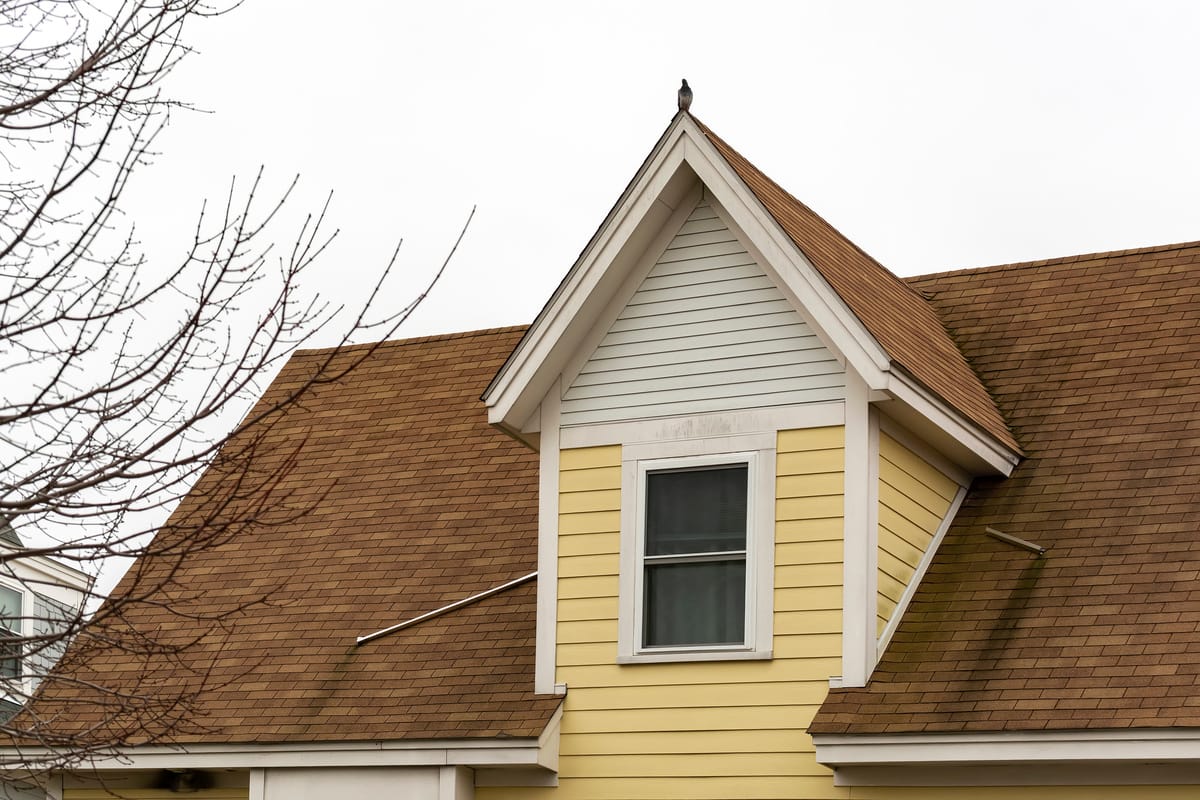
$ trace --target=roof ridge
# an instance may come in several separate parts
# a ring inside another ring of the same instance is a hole
[[[440,341],[448,341],[463,338],[498,335],[526,330],[529,326],[525,324],[505,326],[404,338],[316,348],[304,348],[296,350],[294,355],[299,356],[321,355],[333,352],[351,352],[355,350],[386,347],[390,348],[417,345]]]
[[[977,267],[966,267],[919,274],[903,278],[904,281],[915,281],[959,275],[969,275],[990,272],[1013,271],[1024,269],[1114,258],[1196,248],[1200,248],[1200,240],[1186,242],[1106,251],[1102,251],[1026,261],[1011,262]]]

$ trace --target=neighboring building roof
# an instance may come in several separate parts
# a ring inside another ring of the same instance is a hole
[[[921,296],[840,233],[834,227],[771,180],[694,116],[695,122],[775,220],[893,360],[919,382],[1015,453],[1021,450],[984,385],[949,336],[937,314]]]
[[[99,724],[97,739],[128,744],[148,740],[176,725],[172,741],[270,742],[538,736],[562,698],[533,696],[536,581],[527,583],[357,647],[354,640],[536,570],[537,454],[489,426],[477,395],[521,337],[522,327],[384,343],[339,382],[318,387],[268,431],[255,462],[268,471],[295,458],[276,490],[295,516],[282,524],[251,525],[222,543],[187,555],[169,585],[155,588],[149,602],[132,605],[126,622],[168,646],[202,638],[177,652],[152,646],[141,654],[90,639],[72,647],[60,681],[49,680],[35,706],[43,720],[64,711],[51,728],[59,733]],[[269,404],[303,380],[329,352],[312,350],[293,357],[260,402]],[[176,513],[184,515],[222,489],[219,465],[209,470]],[[78,687],[95,674],[103,685],[129,689],[134,698],[99,698]],[[148,558],[130,572],[171,569],[171,558]],[[365,345],[338,352],[335,367],[364,356]],[[179,706],[174,697],[202,686],[208,687]],[[130,591],[131,576],[115,592]],[[158,586],[153,573],[141,585]]]
[[[1029,456],[1008,479],[977,479],[866,689],[833,690],[809,731],[816,733],[887,733],[1200,726],[1196,684],[1200,678],[1200,398],[1200,242],[954,272],[909,279],[909,284],[927,295],[991,390]],[[988,526],[1049,548],[1042,558],[984,535]]]
[[[0,541],[19,547],[24,546],[18,535],[7,519],[0,517]]]

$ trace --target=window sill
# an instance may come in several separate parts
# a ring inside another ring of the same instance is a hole
[[[770,650],[762,651],[752,650],[697,650],[689,651],[647,652],[630,655],[619,655],[615,663],[623,665],[650,663],[668,663],[753,660],[771,660],[774,653]]]

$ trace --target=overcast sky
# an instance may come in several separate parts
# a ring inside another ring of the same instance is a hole
[[[314,287],[333,300],[353,302],[402,236],[402,278],[391,286],[388,303],[402,305],[441,259],[473,204],[479,211],[447,278],[402,333],[419,335],[529,322],[550,295],[672,117],[680,77],[695,89],[693,112],[757,165],[888,267],[900,275],[1200,239],[1200,114],[1195,84],[1200,78],[1200,3],[1182,2],[739,2],[298,2],[247,0],[242,7],[187,34],[199,51],[172,78],[168,90],[212,113],[176,115],[158,143],[161,156],[140,178],[131,212],[152,256],[164,259],[183,250],[190,220],[204,197],[220,197],[233,173],[249,178],[261,164],[276,191],[298,172],[303,186],[293,210],[307,210],[333,189],[333,221],[342,231]]]

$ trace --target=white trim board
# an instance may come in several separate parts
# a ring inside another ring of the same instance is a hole
[[[1181,785],[1200,784],[1200,765],[1189,763],[1163,762],[1116,762],[1108,763],[918,766],[859,766],[838,768],[834,774],[834,786],[957,787],[977,787],[1118,786]],[[1137,796],[1126,792],[1127,797]]]
[[[870,508],[878,490],[871,480],[871,418],[867,385],[854,374],[847,372],[844,441],[844,470],[842,616],[842,644],[841,675],[836,677],[837,685],[847,687],[864,687],[875,663],[876,627],[875,573],[870,567],[875,561],[874,551],[877,532],[869,527]]]
[[[555,694],[556,674],[558,559],[560,445],[559,410],[560,384],[555,382],[540,405],[539,478],[538,548],[537,555],[539,576],[536,598],[536,633],[534,691],[539,694]]]
[[[544,742],[537,738],[514,738],[494,740],[450,739],[443,740],[299,743],[287,744],[195,744],[174,746],[152,745],[131,747],[117,755],[97,755],[88,761],[87,768],[99,770],[172,769],[223,769],[300,767],[434,766],[457,765],[488,768],[529,767],[557,768],[557,717],[561,709],[546,727],[549,735]],[[43,748],[7,748],[0,748],[0,771],[22,770],[18,760],[34,764],[41,758],[54,758],[54,752]]]
[[[838,401],[789,407],[670,417],[562,428],[560,446],[564,449],[620,444],[626,447],[672,441],[717,439],[755,434],[769,435],[773,438],[777,431],[843,425],[845,418],[845,403]],[[641,458],[661,456],[638,455]]]
[[[1200,729],[1124,729],[1126,730],[1007,732],[943,734],[817,734],[813,736],[818,762],[839,770],[854,767],[878,767],[1018,765],[1043,765],[1091,763],[1185,762],[1200,766]]]

